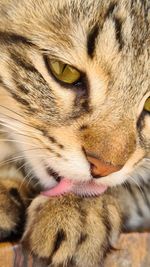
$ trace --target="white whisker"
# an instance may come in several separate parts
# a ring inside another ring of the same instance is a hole
[[[30,143],[16,140],[12,139],[0,139],[0,143],[1,141],[6,142],[11,142],[16,143],[29,145],[33,147],[35,147],[37,146]]]
[[[128,178],[132,180],[135,185],[136,183],[136,185],[139,189],[142,195],[144,196],[144,193],[141,186],[140,185],[135,179],[133,179],[135,178],[130,175],[128,175]]]

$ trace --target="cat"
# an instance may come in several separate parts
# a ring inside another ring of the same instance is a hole
[[[73,0],[27,0],[0,0],[0,139],[0,241],[15,240],[21,239],[22,245],[39,258],[45,259],[48,266],[56,267],[60,266],[97,267],[101,265],[107,253],[116,241],[121,231],[128,231],[148,229],[150,225],[150,76],[150,39],[149,12],[150,4],[149,0]]]

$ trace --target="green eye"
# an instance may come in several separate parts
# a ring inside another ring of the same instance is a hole
[[[51,70],[51,71],[53,74],[58,80],[68,84],[72,84],[78,81],[79,80],[81,75],[79,71],[78,71],[73,67],[62,62],[60,61],[52,60],[50,61],[49,62],[49,66]]]
[[[144,108],[144,110],[150,112],[150,98],[149,96],[145,103]]]

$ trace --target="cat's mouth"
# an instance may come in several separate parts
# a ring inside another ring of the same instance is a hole
[[[50,169],[49,170],[49,175],[50,175],[54,178],[56,182],[55,186],[54,186],[50,188],[46,188],[42,193],[43,195],[48,196],[57,196],[69,193],[73,193],[80,196],[95,196],[100,195],[106,191],[108,187],[110,187],[122,184],[127,180],[131,180],[132,174],[137,173],[138,173],[139,168],[141,170],[143,165],[144,166],[149,169],[149,161],[144,158],[143,151],[139,150],[135,151],[128,161],[126,163],[122,169],[106,176],[102,177],[99,178],[101,179],[95,179],[92,175],[90,180],[82,181],[70,179],[67,177],[63,177],[59,176],[59,174],[54,171]]]
[[[57,182],[57,183],[54,187],[46,189],[46,190],[42,192],[43,195],[48,196],[59,196],[68,193],[73,193],[80,196],[95,196],[99,195],[103,193],[107,190],[108,186],[100,184],[96,184],[96,182],[92,179],[88,181],[84,182],[81,182],[62,177],[60,176],[54,171],[50,168],[48,170],[49,174],[54,177]]]

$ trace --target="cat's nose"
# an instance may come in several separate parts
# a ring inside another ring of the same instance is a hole
[[[87,156],[87,160],[88,160],[91,166],[91,173],[94,178],[98,178],[106,176],[121,169],[122,166],[115,166],[111,164],[103,162],[103,161],[96,158],[95,157]]]

